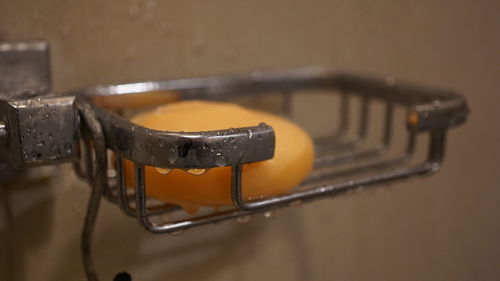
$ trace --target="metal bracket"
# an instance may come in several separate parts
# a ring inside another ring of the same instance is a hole
[[[7,173],[7,169],[57,163],[71,159],[76,159],[78,155],[77,144],[79,137],[79,117],[73,105],[74,97],[50,97],[50,89],[51,85],[50,76],[49,47],[47,43],[42,41],[31,41],[27,42],[12,42],[0,43],[0,159],[8,164],[1,163],[0,167],[2,173]]]
[[[49,53],[49,48],[47,43],[43,41],[27,41],[25,42],[0,42],[0,99],[6,100],[31,98],[37,96],[43,95],[49,92],[51,88]]]
[[[4,156],[4,160],[8,162],[12,167],[27,167],[39,165],[53,164],[73,159],[77,159],[78,155],[79,125],[79,116],[76,111],[74,105],[74,97],[56,97],[52,98],[37,98],[25,100],[4,101],[0,101],[0,113],[5,123],[4,136],[4,145],[0,147],[0,154]]]

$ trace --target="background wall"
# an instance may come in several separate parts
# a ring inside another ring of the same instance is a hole
[[[58,92],[90,84],[172,78],[294,66],[321,65],[395,76],[429,84],[449,86],[465,94],[473,112],[467,125],[450,133],[445,165],[441,172],[432,177],[405,182],[375,192],[320,202],[280,212],[276,220],[255,219],[245,226],[230,222],[189,231],[178,237],[149,235],[141,231],[134,220],[125,218],[116,207],[104,203],[97,227],[97,267],[104,280],[110,280],[119,271],[128,270],[136,280],[391,280],[496,280],[500,274],[500,101],[498,76],[500,72],[500,6],[498,1],[236,1],[37,1],[3,0],[0,4],[0,40],[45,39],[51,44],[54,89]],[[42,182],[20,182],[2,195],[2,205],[11,204],[13,219],[9,228],[4,218],[0,225],[1,258],[0,280],[84,280],[79,251],[79,235],[89,188],[77,180],[69,167],[64,165]]]

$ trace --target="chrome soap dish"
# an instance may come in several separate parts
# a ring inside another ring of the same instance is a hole
[[[336,196],[360,188],[369,188],[385,183],[438,171],[443,160],[447,129],[464,124],[468,114],[466,99],[453,91],[415,85],[397,81],[392,77],[379,78],[320,68],[307,68],[248,73],[244,75],[235,75],[95,86],[73,91],[62,96],[50,94],[50,81],[47,44],[39,41],[0,43],[0,71],[7,74],[0,78],[0,158],[4,162],[1,168],[4,175],[16,173],[14,169],[65,162],[73,162],[78,175],[92,186],[82,236],[82,255],[88,280],[98,280],[91,258],[91,239],[102,196],[118,205],[127,216],[135,217],[142,228],[154,234],[167,233],[175,234],[190,228],[231,219],[243,220],[256,213],[268,213],[276,209],[300,204],[323,198]],[[317,139],[315,145],[317,153],[314,170],[301,186],[287,194],[249,201],[242,198],[241,183],[241,165],[273,158],[275,141],[273,127],[263,123],[250,127],[193,133],[158,131],[136,125],[118,113],[122,108],[109,108],[115,101],[123,107],[134,106],[133,101],[147,94],[145,106],[158,104],[173,96],[179,99],[225,100],[239,97],[276,95],[281,96],[283,114],[290,113],[294,93],[319,90],[339,96],[338,129],[333,135]],[[231,190],[233,206],[200,215],[185,215],[177,207],[152,200],[146,196],[145,166],[168,167],[183,169],[205,169],[223,166],[231,167]],[[390,155],[395,121],[394,112],[399,109],[405,110],[407,143],[402,155]],[[380,142],[367,147],[363,145],[367,137],[371,107],[376,102],[383,106],[383,123]],[[417,136],[428,135],[427,158],[418,163],[412,162]],[[126,188],[124,177],[124,159],[133,162],[135,177],[135,188]],[[350,122],[352,98],[360,99],[357,124]],[[223,148],[220,157],[201,148],[207,145]],[[354,125],[357,129],[354,139],[345,137]],[[228,139],[238,142],[237,148],[229,147]],[[175,219],[166,221],[164,213],[174,214]],[[173,150],[176,154],[173,161],[170,155]],[[188,154],[179,152],[186,150],[193,152]]]

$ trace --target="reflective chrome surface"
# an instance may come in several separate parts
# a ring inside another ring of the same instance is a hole
[[[3,100],[0,112],[5,123],[3,137],[10,136],[0,152],[13,167],[58,163],[62,161],[71,161],[86,155],[85,167],[76,166],[80,175],[92,184],[92,194],[89,202],[83,231],[81,248],[88,280],[98,279],[91,257],[91,239],[102,195],[119,205],[126,214],[136,216],[141,226],[152,233],[173,233],[193,227],[262,212],[267,213],[275,209],[342,194],[355,189],[365,188],[413,176],[435,172],[440,168],[444,153],[446,129],[465,123],[468,112],[466,100],[452,91],[430,88],[398,82],[393,78],[376,78],[318,68],[300,69],[250,73],[243,75],[196,78],[91,87],[71,92],[67,97]],[[241,165],[272,158],[274,151],[274,131],[267,124],[258,124],[254,127],[192,133],[154,131],[136,125],[106,108],[102,98],[107,98],[105,103],[137,95],[150,95],[149,105],[156,104],[168,94],[181,99],[198,99],[221,100],[244,95],[266,95],[270,92],[280,92],[284,97],[283,112],[290,112],[290,100],[295,91],[311,89],[331,90],[342,96],[339,129],[335,135],[317,141],[318,156],[315,162],[315,169],[305,183],[288,194],[245,202],[241,190]],[[170,206],[154,206],[148,203],[144,165],[166,168],[206,168],[231,165],[233,208],[199,216],[186,216],[178,220],[153,222],[151,218],[161,213],[176,211]],[[385,158],[391,143],[393,114],[395,106],[407,109],[407,125],[408,143],[404,154]],[[371,103],[374,99],[385,104],[385,118],[381,143],[368,149],[359,149],[367,137]],[[349,99],[352,95],[361,98],[359,125],[355,139],[349,140],[344,137],[349,125]],[[416,164],[409,161],[414,152],[416,134],[429,135],[428,156],[424,161]],[[124,181],[123,158],[132,161],[135,166],[135,186],[133,197],[128,196],[127,187]],[[108,173],[107,149],[116,154],[116,184],[108,184],[113,178]],[[79,155],[77,145],[78,140],[85,140],[84,153]],[[65,154],[59,149],[51,150],[54,144],[64,144]],[[234,150],[227,141],[233,138],[239,147]],[[204,149],[212,146],[218,148],[213,151]],[[372,159],[368,165],[362,161]],[[216,157],[223,156],[224,162]]]

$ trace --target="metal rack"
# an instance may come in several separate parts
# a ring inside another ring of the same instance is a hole
[[[53,164],[63,161],[74,161],[77,173],[90,183],[92,188],[82,235],[82,253],[88,280],[98,280],[91,258],[91,238],[102,196],[120,207],[126,215],[135,217],[143,228],[152,233],[176,233],[196,226],[249,216],[253,214],[296,205],[322,198],[336,196],[361,187],[365,188],[418,175],[436,172],[443,161],[446,131],[465,122],[468,112],[467,103],[463,97],[451,91],[397,82],[394,78],[375,78],[320,68],[307,68],[254,73],[244,75],[196,78],[113,85],[101,85],[70,92],[64,97],[17,96],[0,102],[0,155],[12,166],[27,166]],[[137,125],[106,106],[118,99],[122,101],[148,95],[147,105],[155,105],[170,96],[180,99],[224,100],[242,96],[265,96],[275,92],[283,96],[283,113],[289,113],[294,93],[309,90],[325,90],[340,96],[339,125],[335,135],[315,140],[317,153],[314,170],[301,186],[287,194],[250,201],[243,199],[241,187],[241,165],[273,158],[275,139],[273,128],[263,122],[252,127],[203,132],[170,132],[153,130]],[[226,166],[231,167],[231,190],[233,206],[198,216],[184,216],[172,221],[162,220],[164,213],[179,212],[177,207],[148,200],[146,194],[145,165],[171,169],[205,169]],[[394,113],[397,107],[406,109],[407,143],[402,155],[389,156],[394,130]],[[384,105],[384,121],[380,142],[369,147],[361,145],[367,140],[371,106],[376,101]],[[361,98],[358,129],[354,138],[349,139],[345,137],[350,126],[351,97]],[[427,158],[417,164],[410,161],[415,150],[416,136],[428,134]],[[124,178],[124,159],[133,162],[135,178],[134,188],[127,188]],[[34,135],[33,129],[42,126],[48,128],[44,135]],[[212,152],[205,147],[215,147],[218,153]],[[108,154],[115,158],[109,162]]]

